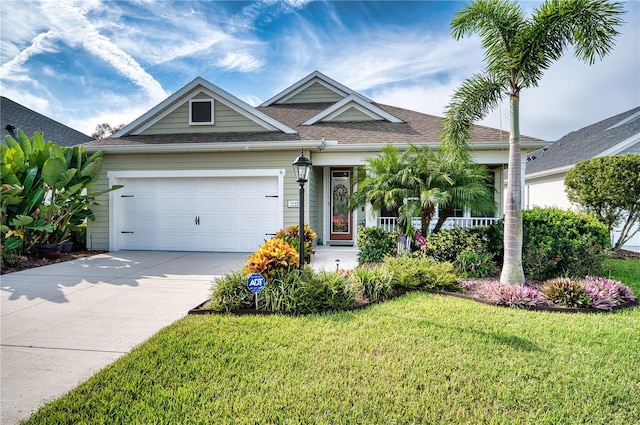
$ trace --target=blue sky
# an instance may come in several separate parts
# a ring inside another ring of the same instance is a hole
[[[455,88],[466,78],[482,69],[482,50],[476,37],[453,41],[448,24],[465,2],[439,1],[312,1],[302,0],[249,2],[233,1],[211,1],[205,2],[150,0],[123,1],[91,0],[3,0],[0,4],[0,92],[15,101],[89,135],[98,123],[129,123],[199,75],[252,105],[257,105],[313,71],[319,71],[378,102],[441,116]],[[591,67],[574,59],[571,51],[547,72],[539,87],[525,91],[521,97],[521,133],[554,141],[568,132],[640,105],[640,2],[625,2],[625,25],[614,52]],[[485,118],[483,124],[508,129],[508,105]],[[521,8],[529,12],[541,2],[520,1]]]

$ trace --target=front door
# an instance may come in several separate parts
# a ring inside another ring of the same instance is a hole
[[[331,169],[331,183],[330,187],[331,193],[330,200],[331,217],[330,230],[330,240],[335,241],[353,240],[353,223],[352,214],[349,208],[349,200],[351,193],[351,170],[345,169]]]

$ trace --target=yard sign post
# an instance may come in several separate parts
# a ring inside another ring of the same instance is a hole
[[[255,300],[256,310],[258,310],[258,293],[264,288],[265,284],[265,278],[260,274],[254,273],[249,276],[247,286],[249,290],[255,294]]]

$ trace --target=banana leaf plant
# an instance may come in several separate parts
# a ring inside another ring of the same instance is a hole
[[[6,145],[0,145],[1,150],[0,177],[2,179],[1,226],[4,247],[9,250],[28,251],[35,245],[41,243],[59,243],[68,238],[73,227],[83,223],[87,219],[95,219],[91,206],[97,204],[96,197],[122,186],[115,186],[96,192],[88,191],[99,179],[103,161],[103,152],[99,151],[89,157],[83,146],[61,147],[51,141],[44,142],[43,132],[35,132],[30,139],[22,130],[18,129],[16,133],[17,140],[10,136],[5,137]]]

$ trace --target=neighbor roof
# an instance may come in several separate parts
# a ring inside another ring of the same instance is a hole
[[[640,141],[640,106],[634,108],[568,134],[551,145],[544,151],[532,152],[526,165],[526,174],[529,175],[571,166],[582,160],[606,155],[615,154]]]
[[[2,139],[7,135],[12,135],[6,126],[11,126],[14,130],[22,129],[28,137],[32,136],[35,131],[42,131],[45,141],[51,140],[60,146],[72,146],[84,143],[93,140],[91,137],[43,115],[21,105],[14,101],[2,96],[0,99],[0,116]]]

